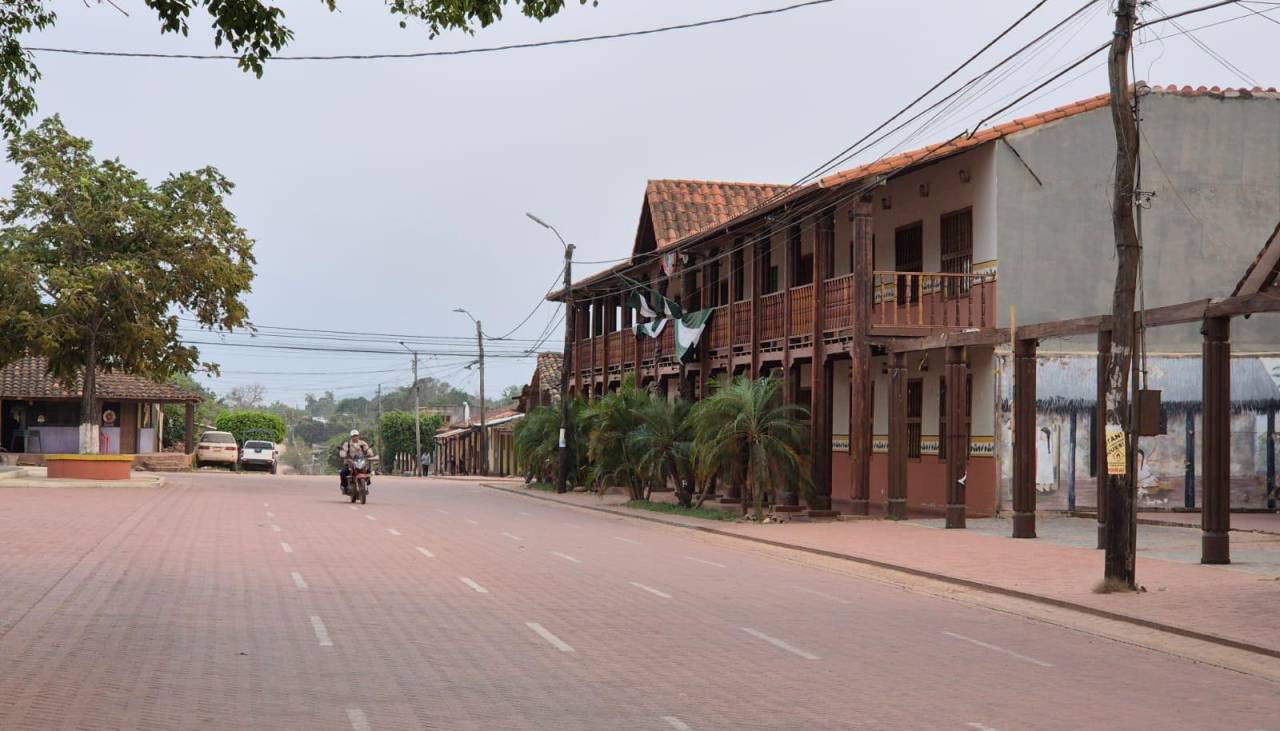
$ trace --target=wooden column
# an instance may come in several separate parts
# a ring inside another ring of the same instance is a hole
[[[815,359],[811,392],[812,423],[812,453],[811,478],[814,484],[814,498],[810,506],[810,515],[818,517],[833,517],[831,496],[832,486],[832,404],[834,361],[827,359],[820,361]]]
[[[752,281],[751,302],[750,353],[750,365],[748,377],[754,379],[760,377],[760,354],[759,350],[761,327],[760,296],[765,278],[761,271],[763,269],[759,252],[761,245],[769,245],[769,240],[755,240],[748,247]]]
[[[1229,538],[1230,524],[1230,404],[1230,318],[1206,318],[1202,331],[1204,338],[1202,359],[1203,377],[1203,452],[1202,564],[1230,564]]]
[[[947,504],[946,513],[946,527],[955,529],[966,528],[966,487],[969,440],[967,424],[966,404],[968,366],[964,347],[950,347],[946,349],[947,357],[944,374],[946,381],[946,452],[947,458],[945,471]]]
[[[195,450],[195,411],[196,403],[188,400],[185,404],[184,421],[184,445],[185,453],[189,455],[194,454]]]
[[[793,269],[796,263],[792,261],[792,251],[790,243],[790,226],[782,228],[783,260],[780,275],[780,290],[783,296],[782,351],[783,358],[782,367],[787,386],[784,390],[784,403],[795,403],[795,388],[798,384],[798,377],[793,374],[793,363],[790,346],[792,317],[792,300],[791,296]]]
[[[889,447],[889,475],[887,505],[887,516],[892,519],[906,519],[908,454],[907,403],[907,373],[905,353],[898,352],[892,354],[890,364]]]
[[[1013,538],[1035,538],[1036,498],[1035,486],[1036,468],[1036,352],[1037,342],[1033,340],[1017,340],[1014,349],[1013,417],[1014,421],[1013,446]]]
[[[1098,333],[1098,350],[1096,374],[1096,403],[1094,421],[1094,456],[1096,483],[1097,549],[1105,550],[1107,534],[1107,506],[1108,502],[1107,487],[1107,456],[1106,441],[1107,407],[1106,396],[1108,384],[1107,377],[1111,360],[1112,338],[1110,330],[1103,330]]]
[[[852,299],[851,310],[852,322],[850,348],[851,362],[849,427],[850,449],[852,514],[867,515],[869,510],[870,472],[873,434],[872,407],[874,392],[871,349],[869,339],[873,292],[873,273],[872,220],[868,204],[860,202],[852,215]]]
[[[1276,449],[1277,445],[1276,432],[1276,409],[1273,405],[1267,412],[1266,459],[1266,480],[1268,499],[1267,508],[1274,510],[1277,506],[1277,484]]]

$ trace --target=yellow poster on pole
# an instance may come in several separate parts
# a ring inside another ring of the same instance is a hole
[[[1107,470],[1109,475],[1122,476],[1127,473],[1126,444],[1124,432],[1119,426],[1107,425],[1106,430],[1106,440]]]

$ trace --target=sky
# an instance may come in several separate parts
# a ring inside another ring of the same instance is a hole
[[[474,314],[490,337],[507,333],[530,313],[561,275],[562,249],[552,233],[526,219],[527,210],[551,223],[576,246],[575,280],[630,252],[648,178],[681,178],[793,183],[907,104],[1033,6],[1029,0],[836,1],[721,25],[581,44],[439,58],[335,62],[271,61],[261,79],[239,70],[234,61],[98,58],[39,53],[38,119],[57,112],[72,133],[93,140],[98,157],[117,157],[156,183],[171,172],[213,165],[237,184],[228,205],[256,242],[257,276],[247,300],[252,321],[263,326],[458,338],[421,359],[421,375],[442,378],[475,393],[474,323],[456,307]],[[632,31],[785,6],[796,0],[601,0],[537,23],[515,13],[472,36],[455,31],[434,39],[413,23],[403,30],[381,2],[339,0],[340,13],[328,13],[320,0],[277,0],[296,36],[283,55],[373,53],[458,49]],[[1271,53],[1280,37],[1280,5],[1246,2],[1182,18],[1183,35],[1168,22],[1142,32],[1135,55],[1136,77],[1159,85],[1275,86]],[[242,384],[262,384],[270,399],[299,405],[307,392],[359,397],[411,382],[409,355],[282,351],[217,344],[201,349],[224,373],[206,384],[220,392]],[[1113,19],[1101,0],[1041,44],[1026,64],[980,88],[928,128],[908,128],[849,164],[944,139],[973,125],[1112,36]],[[26,38],[30,46],[178,53],[216,53],[207,17],[195,11],[190,36],[161,35],[157,19],[139,0],[114,0],[128,16],[104,3],[50,2],[60,15],[56,28]],[[510,341],[487,344],[486,396],[530,380],[534,357],[494,357],[522,352],[547,332],[544,350],[559,350],[564,340],[552,303],[544,303]],[[1106,91],[1105,55],[1099,55],[998,116],[991,124]],[[948,91],[1070,15],[1083,0],[1047,0],[1037,12],[942,90]],[[1146,20],[1206,4],[1208,0],[1164,0],[1142,11]],[[17,170],[0,163],[0,191],[12,186]],[[217,337],[192,333],[190,340],[213,342]],[[255,344],[291,342],[260,336]]]

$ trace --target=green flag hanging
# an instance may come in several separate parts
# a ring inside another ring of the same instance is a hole
[[[633,290],[629,295],[627,299],[628,305],[637,312],[637,316],[652,320],[657,318],[658,314],[650,305],[645,293],[639,290]]]
[[[654,339],[659,338],[669,321],[666,319],[660,319],[643,323],[639,322],[635,322],[632,326],[633,332],[636,336],[644,335]]]
[[[675,327],[675,345],[679,362],[688,362],[696,352],[698,343],[713,312],[713,309],[705,309],[687,314],[682,317],[673,320]]]

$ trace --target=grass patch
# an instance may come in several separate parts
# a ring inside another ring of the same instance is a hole
[[[736,512],[705,508],[686,508],[673,504],[652,502],[640,500],[631,500],[623,505],[628,508],[668,514],[680,515],[702,519],[721,521],[728,521],[737,519],[738,515]]]
[[[537,490],[548,492],[556,492],[556,485],[550,483],[534,482],[526,486],[528,487]]]

